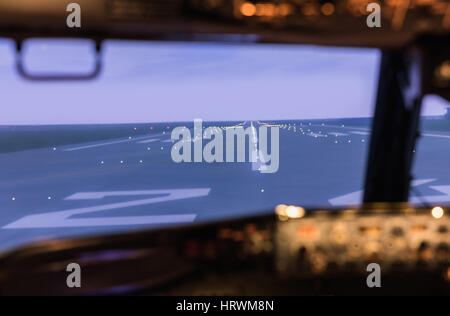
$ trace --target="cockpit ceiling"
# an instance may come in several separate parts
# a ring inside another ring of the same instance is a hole
[[[37,2],[33,0],[2,0],[0,4],[0,36],[20,38],[29,37],[52,37],[57,36],[68,37],[154,39],[211,41],[254,42],[333,45],[338,46],[386,47],[399,47],[407,45],[422,35],[447,36],[450,32],[450,0],[395,0],[383,1],[361,0],[268,0],[261,1],[245,0],[77,0],[82,10],[82,28],[68,28],[66,24],[67,15],[66,4],[58,0],[41,0]],[[367,22],[368,18],[374,23],[378,2],[380,11],[379,27]]]

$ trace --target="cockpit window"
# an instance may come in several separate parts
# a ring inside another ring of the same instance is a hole
[[[425,206],[440,204],[446,204],[450,202],[450,168],[446,167],[448,163],[448,158],[450,154],[450,103],[436,96],[430,95],[425,98],[423,107],[423,111],[420,124],[420,137],[415,150],[415,161],[413,173],[414,181],[412,185],[410,201],[415,204]]]
[[[310,207],[338,207],[360,203],[369,144],[380,54],[377,50],[263,45],[196,44],[122,41],[106,41],[103,53],[103,71],[98,79],[87,81],[42,82],[23,80],[14,70],[13,42],[0,41],[0,77],[2,113],[0,117],[0,209],[0,252],[38,239],[111,233],[227,219],[270,213],[280,204]],[[93,57],[89,43],[33,40],[24,54],[25,65],[32,73],[85,72],[91,70]],[[431,137],[430,143],[446,139]],[[430,134],[446,133],[432,130]]]

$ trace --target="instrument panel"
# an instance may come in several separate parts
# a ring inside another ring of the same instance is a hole
[[[429,211],[417,211],[413,209],[407,209],[394,213],[386,213],[383,209],[373,210],[366,213],[347,210],[332,215],[319,211],[310,214],[300,219],[286,219],[278,223],[275,234],[277,271],[282,275],[288,277],[311,277],[315,275],[334,274],[365,274],[367,265],[371,263],[378,263],[386,273],[405,273],[418,270],[424,270],[443,269],[446,273],[450,272],[445,269],[450,264],[450,221],[443,208],[437,207]]]
[[[382,27],[398,30],[408,28],[423,32],[427,31],[446,30],[450,29],[450,9],[449,2],[444,0],[393,0],[383,1],[361,0],[293,0],[271,1],[264,0],[260,1],[250,0],[189,0],[189,6],[199,12],[231,19],[257,23],[263,23],[277,27],[306,27],[324,29],[332,25],[334,30],[351,26],[352,20],[355,24],[360,24],[360,28],[366,27],[366,23],[357,23],[366,20],[367,15],[376,11],[370,4],[376,4],[380,6],[383,22]]]
[[[441,293],[450,293],[450,221],[449,210],[438,207],[431,209],[415,209],[405,206],[382,205],[378,207],[358,210],[315,210],[307,211],[300,207],[281,205],[275,210],[275,215],[188,227],[111,236],[42,242],[15,251],[0,258],[0,293],[8,295],[20,294],[59,295],[92,295],[116,293],[116,289],[122,289],[122,294],[142,291],[151,295],[259,295],[302,295],[339,293],[358,294],[370,290],[366,284],[369,264],[378,264],[387,293],[401,293],[430,294],[429,289],[434,289]],[[83,289],[68,289],[64,284],[67,264],[78,262],[84,270]]]

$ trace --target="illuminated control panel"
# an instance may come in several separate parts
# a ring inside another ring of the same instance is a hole
[[[277,211],[280,221],[275,231],[276,268],[280,275],[288,277],[310,277],[331,274],[365,274],[368,263],[379,263],[385,273],[397,273],[425,270],[448,269],[450,262],[450,218],[443,208],[437,207],[431,210],[420,210],[406,209],[396,212],[388,213],[381,209],[376,209],[368,211],[356,211],[350,210],[338,212],[322,211],[317,211],[309,213],[291,213],[296,216],[289,216],[289,207],[285,207],[284,214],[281,205]]]
[[[260,1],[250,0],[188,0],[189,7],[198,12],[251,23],[258,23],[270,25],[277,27],[299,27],[330,28],[330,22],[335,30],[356,26],[355,22],[359,24],[361,28],[366,26],[364,22],[366,18],[373,10],[368,9],[368,4],[375,3],[381,5],[381,16],[383,20],[383,27],[398,30],[405,28],[413,29],[418,31],[450,30],[450,2],[445,0],[389,0],[385,1],[363,0],[286,0],[276,1],[264,0]]]
[[[384,1],[372,0],[81,0],[77,1],[82,9],[83,28],[76,30],[68,28],[65,23],[67,16],[66,10],[58,10],[57,0],[40,0],[38,6],[19,6],[16,0],[2,0],[0,4],[0,35],[13,38],[46,37],[129,38],[142,39],[199,40],[198,35],[241,34],[257,36],[259,42],[370,47],[401,47],[409,44],[422,34],[430,34],[440,36],[448,35],[450,31],[450,0],[388,0]],[[369,27],[367,21],[369,16],[378,12],[379,7],[381,27]],[[374,8],[368,5],[377,3],[381,6]],[[444,64],[443,73],[445,78],[446,68]]]
[[[366,286],[367,268],[370,263],[380,264],[385,290],[429,294],[429,287],[437,287],[443,295],[450,290],[450,210],[437,207],[432,209],[411,209],[387,205],[372,209],[354,210],[327,210],[307,211],[301,207],[280,205],[276,210],[276,218],[272,215],[190,227],[146,231],[113,236],[88,237],[80,239],[44,241],[4,255],[0,261],[0,290],[7,294],[42,293],[74,295],[74,289],[67,288],[65,282],[67,263],[78,262],[83,265],[83,287],[76,290],[75,294],[112,293],[118,288],[131,291],[145,289],[154,295],[272,295],[302,295],[342,293],[352,293],[361,294],[361,290],[371,290]],[[43,290],[42,283],[47,285]]]

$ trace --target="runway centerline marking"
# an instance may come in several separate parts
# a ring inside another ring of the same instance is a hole
[[[252,147],[250,159],[252,168],[252,171],[260,171],[258,172],[264,171],[268,169],[268,166],[262,161],[268,161],[267,158],[263,154],[258,148],[258,137],[256,129],[253,124],[253,121],[251,124],[251,128],[250,143]]]

